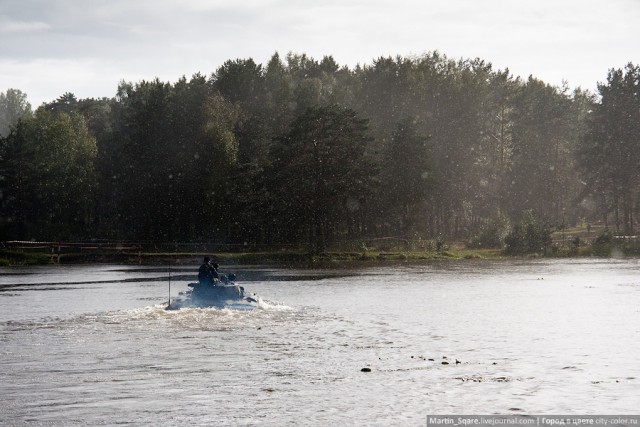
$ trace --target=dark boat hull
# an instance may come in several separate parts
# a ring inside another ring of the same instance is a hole
[[[231,302],[240,302],[255,303],[258,299],[245,295],[244,288],[235,284],[223,284],[209,285],[193,283],[188,285],[191,289],[180,298],[170,302],[167,309],[172,310],[183,308],[203,308],[214,307],[221,308],[226,306]]]

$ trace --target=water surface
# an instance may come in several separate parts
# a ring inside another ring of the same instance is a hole
[[[427,414],[633,414],[640,406],[640,263],[636,260],[557,260],[549,261],[475,261],[410,264],[346,270],[309,271],[221,266],[227,272],[235,271],[247,290],[258,293],[263,299],[254,310],[210,309],[163,310],[169,295],[169,274],[173,298],[195,278],[193,268],[109,266],[64,266],[0,270],[0,411],[3,424],[79,424],[298,425],[424,425]]]

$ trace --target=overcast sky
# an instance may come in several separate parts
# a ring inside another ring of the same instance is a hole
[[[114,97],[119,80],[136,81],[157,77],[174,83],[182,75],[189,77],[198,71],[208,76],[227,59],[250,58],[264,65],[276,50],[283,58],[288,52],[305,53],[317,59],[331,54],[340,65],[370,64],[379,56],[416,55],[437,50],[451,58],[480,58],[492,63],[495,69],[509,68],[514,76],[534,76],[554,85],[560,85],[564,78],[572,88],[578,86],[595,91],[597,81],[605,81],[608,68],[622,68],[628,61],[640,65],[640,0],[229,0],[0,0],[0,93],[14,87],[25,92],[34,107],[70,91],[79,97]]]

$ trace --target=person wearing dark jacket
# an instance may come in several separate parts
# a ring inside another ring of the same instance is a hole
[[[198,280],[200,284],[205,285],[213,285],[216,279],[218,279],[217,264],[212,264],[209,257],[204,257],[204,262],[200,267],[198,273]]]

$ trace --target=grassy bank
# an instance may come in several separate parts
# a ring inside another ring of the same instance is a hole
[[[368,250],[359,252],[331,251],[316,255],[301,251],[228,252],[195,252],[147,251],[143,250],[136,252],[101,251],[56,253],[32,251],[6,250],[0,252],[0,266],[44,265],[49,264],[74,264],[109,263],[139,265],[199,264],[205,255],[213,255],[220,264],[253,265],[257,264],[270,265],[317,266],[346,263],[376,263],[390,261],[409,261],[455,259],[498,259],[503,257],[500,250],[492,249],[472,249],[456,248],[442,251],[388,251]]]
[[[376,248],[363,246],[358,251],[353,248],[336,248],[321,254],[311,254],[302,249],[273,249],[260,251],[253,248],[246,250],[236,247],[217,247],[197,244],[178,246],[165,246],[138,244],[78,244],[17,242],[21,245],[7,245],[0,252],[0,266],[44,265],[49,264],[98,264],[103,263],[138,265],[198,265],[204,256],[214,256],[220,264],[253,265],[259,264],[267,265],[310,267],[413,261],[477,259],[503,259],[515,257],[505,255],[501,249],[468,248],[462,243],[443,244],[437,251],[436,245],[426,245],[416,248],[401,241],[382,244]],[[640,256],[640,241],[636,238],[622,238],[613,236],[598,229],[575,228],[553,233],[551,246],[536,254],[519,255],[515,258],[529,258],[604,257]]]

